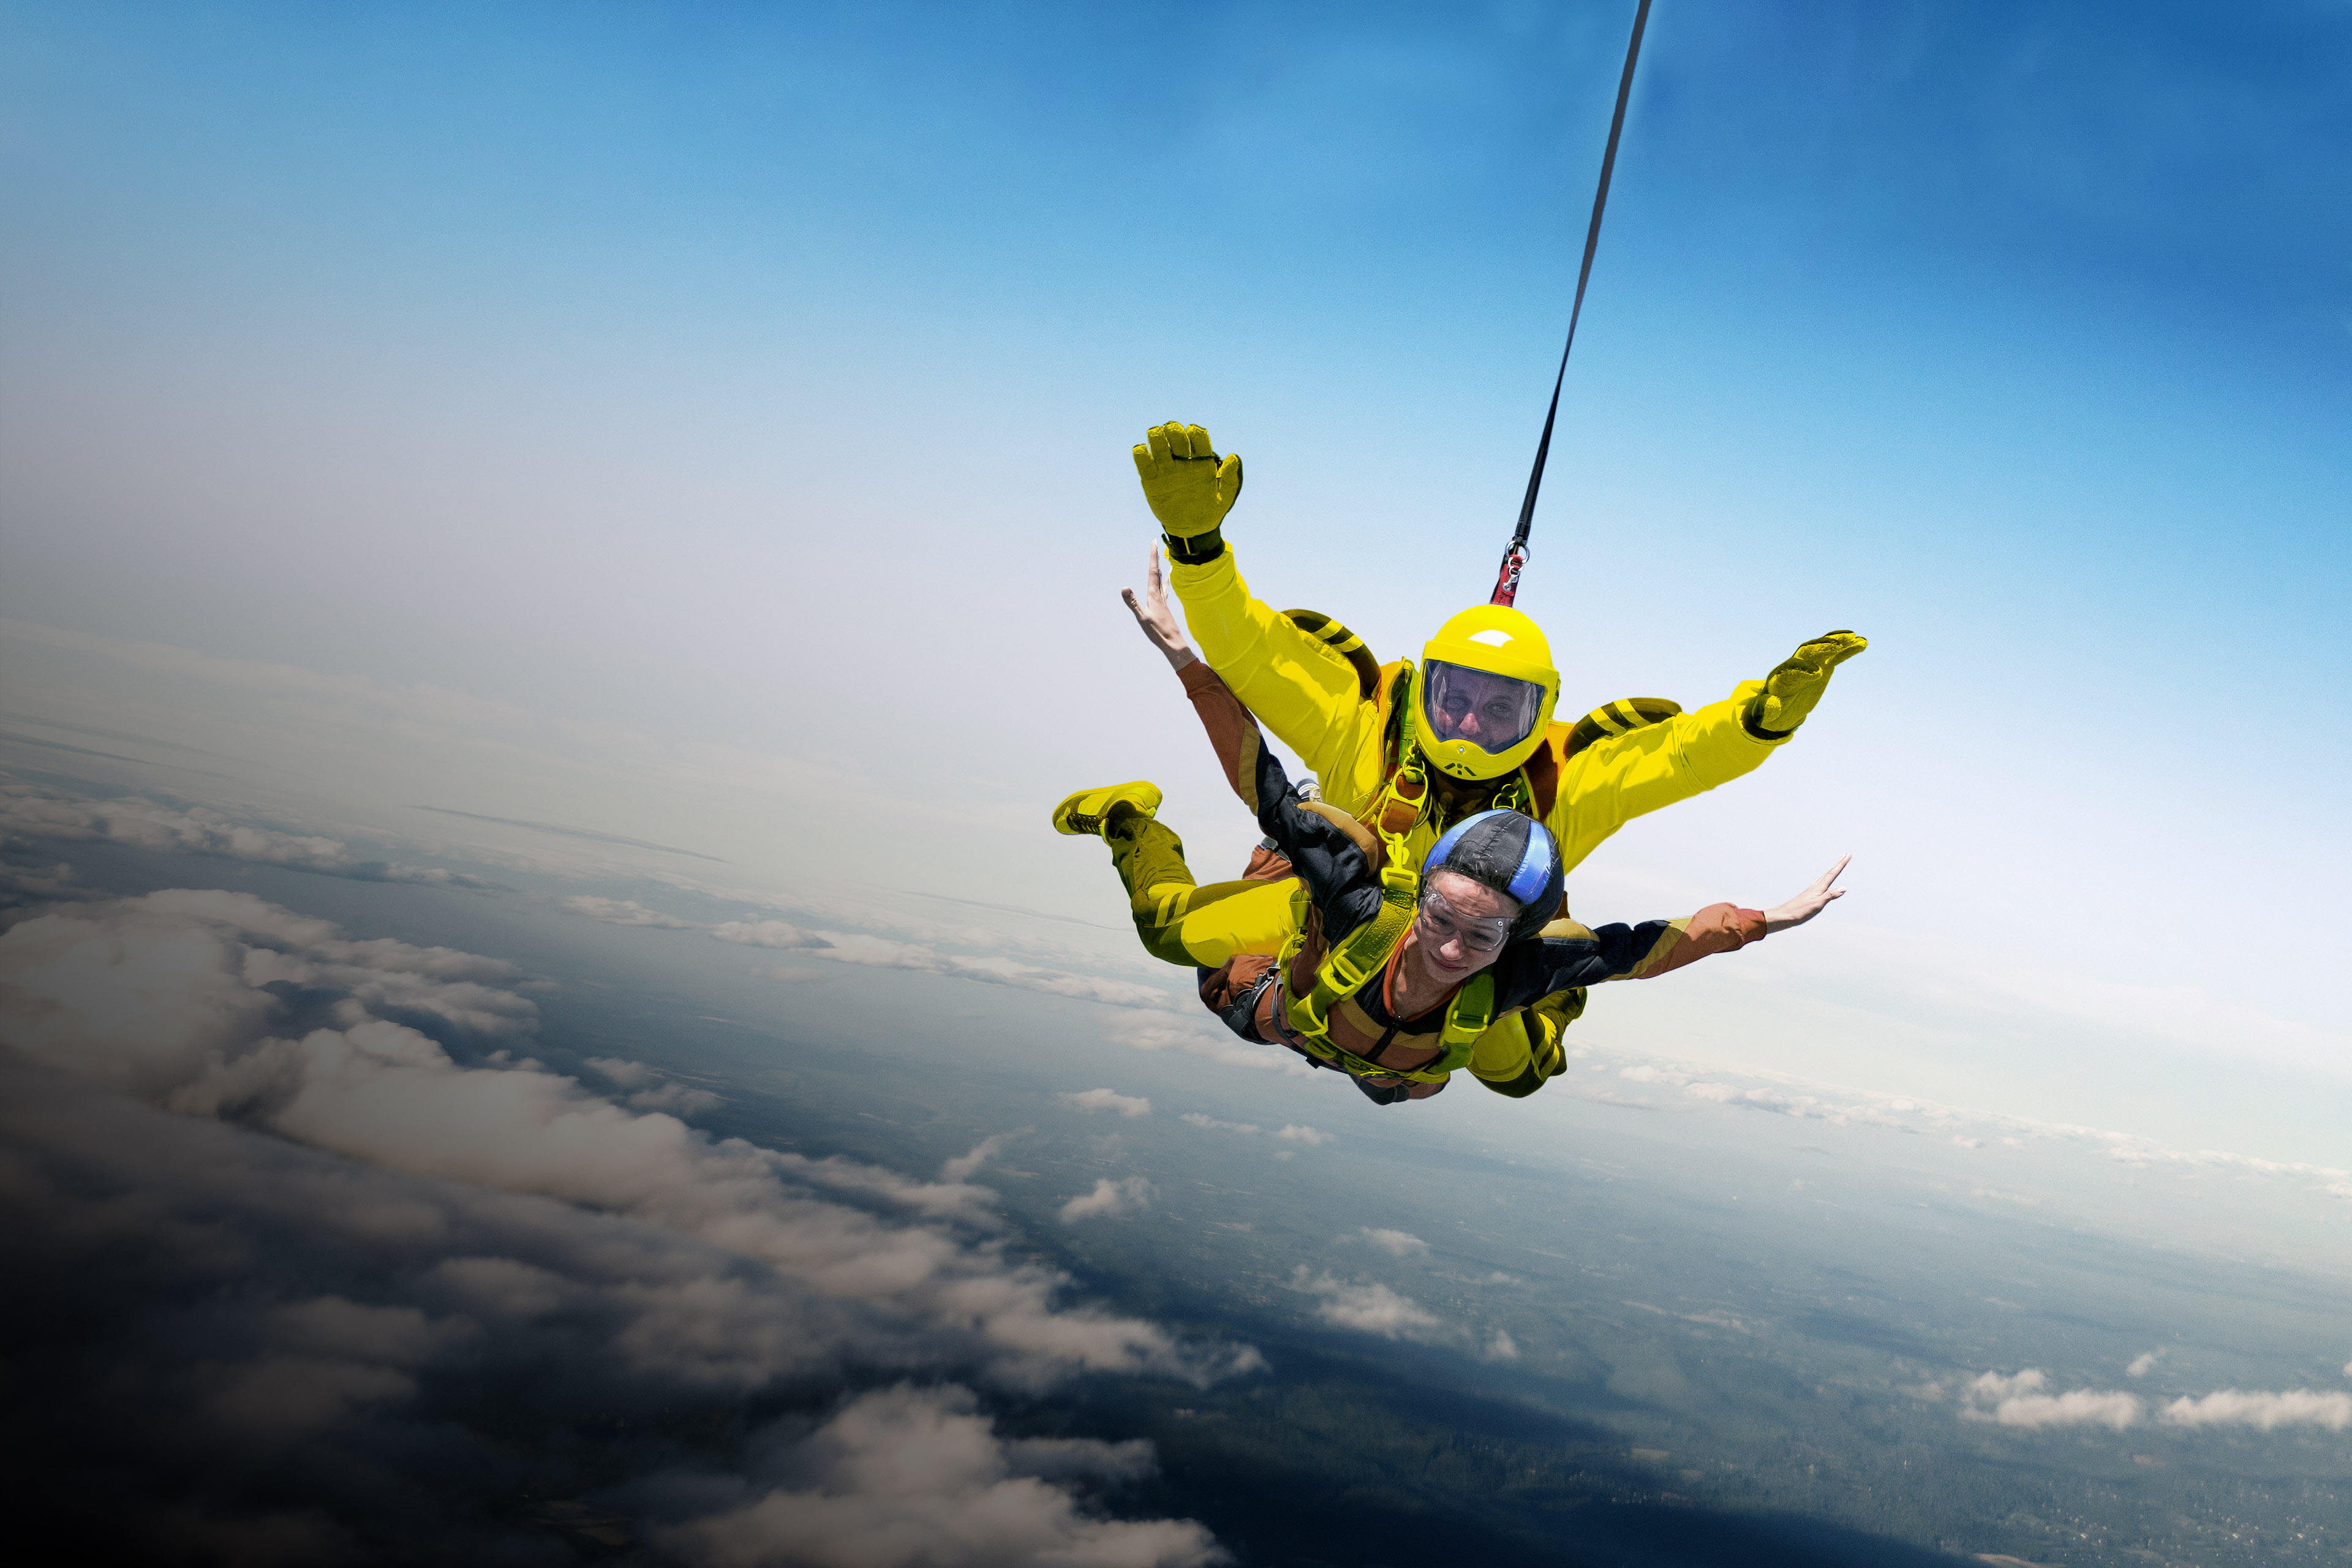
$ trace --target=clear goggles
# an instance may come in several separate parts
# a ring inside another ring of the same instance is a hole
[[[1419,918],[1440,945],[1457,939],[1468,952],[1488,955],[1500,950],[1508,940],[1513,921],[1507,919],[1468,917],[1454,910],[1433,886],[1423,892],[1418,908]]]
[[[1433,737],[1440,742],[1461,742],[1496,755],[1508,751],[1531,735],[1541,713],[1544,688],[1536,683],[1438,660],[1430,660],[1424,670],[1423,717]]]

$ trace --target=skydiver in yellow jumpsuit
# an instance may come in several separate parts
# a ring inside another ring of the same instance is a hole
[[[1570,871],[1625,822],[1749,773],[1794,733],[1817,703],[1836,666],[1866,647],[1865,638],[1840,630],[1806,642],[1760,680],[1741,681],[1728,697],[1691,712],[1655,699],[1615,702],[1572,725],[1552,721],[1560,683],[1543,632],[1517,609],[1478,605],[1450,618],[1425,647],[1420,668],[1402,660],[1378,666],[1341,627],[1335,645],[1252,595],[1220,531],[1243,485],[1240,456],[1219,457],[1202,427],[1172,423],[1150,429],[1133,458],[1172,562],[1170,576],[1203,661],[1256,719],[1315,773],[1323,801],[1383,836],[1398,834],[1414,864],[1445,829],[1474,813],[1503,805],[1522,809],[1548,826]],[[1238,953],[1278,952],[1290,924],[1290,889],[1272,881],[1253,889],[1225,885],[1168,898],[1137,921],[1148,948],[1170,961],[1214,968]]]
[[[1272,881],[1285,898],[1285,942],[1274,954],[1243,952],[1201,973],[1201,999],[1243,1038],[1289,1047],[1317,1066],[1341,1069],[1376,1103],[1394,1104],[1433,1096],[1463,1068],[1490,1090],[1517,1099],[1533,1093],[1565,1066],[1559,1033],[1581,1010],[1588,985],[1620,978],[1648,979],[1803,922],[1843,893],[1832,890],[1843,860],[1795,898],[1768,911],[1717,902],[1685,919],[1588,928],[1567,917],[1557,843],[1531,816],[1507,808],[1476,812],[1444,833],[1416,868],[1395,834],[1378,834],[1289,782],[1246,710],[1209,668],[1190,654],[1158,594],[1155,567],[1154,616],[1137,614],[1178,669],[1231,783],[1268,835],[1242,881],[1197,888],[1177,836],[1156,818],[1161,792],[1144,780],[1080,791],[1062,801],[1052,816],[1057,831],[1103,837],[1149,946],[1163,905],[1181,900],[1196,916],[1228,899],[1258,895]],[[1156,945],[1157,955],[1185,963],[1192,955]]]
[[[1325,804],[1378,838],[1396,864],[1416,865],[1443,833],[1478,812],[1516,806],[1548,826],[1569,870],[1626,821],[1752,771],[1806,719],[1838,664],[1866,648],[1866,639],[1841,630],[1807,642],[1769,673],[1692,714],[1658,699],[1614,702],[1570,726],[1551,721],[1559,685],[1541,629],[1517,610],[1481,605],[1451,618],[1424,649],[1423,666],[1375,663],[1359,640],[1323,616],[1275,612],[1247,592],[1220,531],[1243,483],[1240,457],[1216,455],[1205,429],[1172,424],[1150,430],[1133,458],[1175,566],[1172,577],[1210,668],[1198,668],[1163,605],[1128,605],[1182,678],[1214,740],[1223,725],[1248,734],[1217,749],[1238,791],[1249,770],[1255,713],[1318,773]],[[1203,1001],[1219,1010],[1239,959],[1279,953],[1298,931],[1297,885],[1261,851],[1244,881],[1197,886],[1182,861],[1181,842],[1160,834],[1108,832],[1141,939],[1155,956],[1203,970]],[[1483,1069],[1504,1056],[1532,1068],[1503,1092],[1529,1093],[1561,1065],[1560,1034],[1585,1005],[1581,988],[1550,994],[1480,1037],[1473,1071],[1495,1088],[1504,1079]],[[1075,795],[1054,814],[1062,831],[1103,832],[1080,808],[1118,789]],[[1217,716],[1237,696],[1247,708],[1236,727]]]

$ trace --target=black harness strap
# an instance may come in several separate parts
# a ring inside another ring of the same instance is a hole
[[[1528,552],[1528,541],[1555,423],[1559,399],[1596,249],[1628,101],[1651,0],[1639,0],[1617,96],[1583,252],[1566,342],[1515,533],[1504,557],[1490,604],[1507,606],[1513,605]]]

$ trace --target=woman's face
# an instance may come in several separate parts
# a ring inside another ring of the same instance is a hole
[[[1423,962],[1439,981],[1451,985],[1467,978],[1496,961],[1507,940],[1508,927],[1520,911],[1520,905],[1509,897],[1457,872],[1441,869],[1432,876],[1416,916],[1412,932]]]

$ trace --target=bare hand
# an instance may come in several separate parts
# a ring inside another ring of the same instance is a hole
[[[1165,591],[1160,548],[1155,544],[1148,553],[1147,590],[1140,600],[1133,588],[1122,588],[1121,596],[1147,637],[1178,671],[1198,660],[1169,604]]]
[[[1845,889],[1832,887],[1852,858],[1846,856],[1790,900],[1765,912],[1765,928],[1768,935],[1802,924],[1811,920],[1832,901],[1844,895]]]

